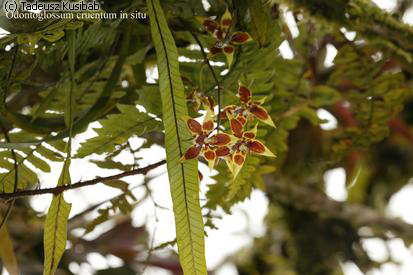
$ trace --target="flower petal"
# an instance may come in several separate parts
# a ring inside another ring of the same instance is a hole
[[[204,150],[203,154],[205,158],[207,161],[214,160],[216,157],[216,155],[214,151],[209,149],[205,149],[207,150]]]
[[[237,153],[233,155],[235,156],[234,157],[233,159],[235,164],[241,166],[244,164],[245,159],[245,155],[241,153]]]
[[[220,133],[213,136],[214,141],[211,143],[214,145],[220,146],[229,144],[232,140],[231,136],[228,134],[222,133]]]
[[[199,156],[202,147],[195,145],[192,146],[188,148],[188,149],[182,157],[180,161],[189,160],[189,159],[193,159]]]
[[[219,28],[219,24],[215,21],[212,20],[208,18],[205,18],[202,23],[202,24],[207,31],[208,32],[212,34]]]
[[[208,54],[211,58],[211,56],[215,56],[215,55],[220,53],[224,50],[222,48],[218,48],[218,47],[213,46],[209,48],[209,52]]]
[[[224,107],[221,112],[221,119],[228,119],[227,114],[230,113],[231,115],[236,108],[236,106],[234,105],[229,105],[225,107]]]
[[[245,103],[247,103],[251,101],[251,91],[244,85],[240,83],[239,84],[238,94],[239,96],[241,101]]]
[[[234,47],[230,46],[225,46],[223,49],[223,51],[226,57],[228,65],[228,67],[232,67],[231,66],[233,59],[234,51]]]
[[[192,118],[188,116],[185,116],[184,119],[186,124],[188,128],[193,134],[200,135],[202,134],[202,126],[199,122]]]
[[[238,120],[232,117],[231,119],[230,117],[230,125],[233,135],[239,138],[242,137],[243,129],[243,124]]]
[[[225,160],[228,167],[231,173],[233,173],[234,168],[233,159],[233,155],[227,155],[226,157],[225,155]]]
[[[222,42],[224,39],[226,35],[225,31],[220,27],[217,29],[216,30],[213,35],[216,39]]]
[[[242,152],[238,152],[233,155],[233,176],[235,179],[245,162],[246,156],[246,154]]]
[[[222,16],[220,22],[224,32],[227,33],[228,33],[228,29],[229,30],[232,23],[232,18],[231,14],[227,8],[225,12]]]
[[[261,155],[272,157],[275,157],[275,155],[261,142],[257,140],[247,141],[246,145],[249,149],[250,151],[255,153]]]
[[[213,110],[208,110],[204,118],[204,119],[203,123],[202,128],[204,131],[211,132],[213,130],[214,126],[214,121],[213,123],[214,117],[214,115]]]
[[[231,152],[229,147],[225,146],[220,146],[222,147],[217,148],[215,151],[217,157],[221,157],[230,155]]]
[[[236,115],[238,116],[236,117],[238,121],[239,121],[244,125],[246,124],[247,120],[247,118],[242,114],[238,114],[240,115]]]
[[[215,165],[216,160],[217,158],[216,154],[213,150],[207,149],[203,152],[204,159],[205,158],[207,160],[209,168],[212,169]]]
[[[235,44],[242,44],[248,42],[252,40],[250,36],[247,32],[234,32],[232,35],[230,43]]]
[[[265,102],[267,97],[264,97],[260,99],[255,101],[254,104],[261,105],[265,103],[263,102]]]
[[[273,127],[275,127],[275,126],[273,122],[266,109],[258,105],[252,105],[250,109],[249,110],[256,118],[265,123]]]
[[[256,138],[257,128],[258,124],[256,124],[252,130],[244,132],[243,135],[244,138],[249,139],[254,139]]]
[[[208,120],[202,123],[204,124],[202,126],[203,130],[210,132],[213,130],[214,126],[214,124],[212,120]]]

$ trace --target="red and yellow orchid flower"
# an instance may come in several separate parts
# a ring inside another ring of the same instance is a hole
[[[256,140],[257,128],[257,123],[252,130],[244,131],[244,124],[236,118],[229,114],[228,113],[228,117],[230,121],[230,126],[233,134],[237,139],[236,143],[230,145],[231,151],[231,155],[228,157],[226,159],[228,166],[233,174],[234,178],[237,176],[243,165],[245,161],[248,154],[253,153],[265,156],[274,157],[276,156],[260,141]]]
[[[232,65],[234,50],[235,50],[234,46],[237,45],[246,43],[252,40],[251,36],[246,32],[230,32],[231,27],[232,23],[232,17],[228,9],[227,9],[221,18],[219,22],[203,17],[198,17],[205,29],[217,40],[214,45],[209,48],[209,56],[213,56],[220,53],[224,53],[227,59],[228,67]]]
[[[185,121],[188,128],[193,136],[193,142],[194,144],[190,147],[188,149],[182,157],[181,160],[182,161],[196,158],[201,155],[207,160],[210,168],[212,169],[216,162],[218,158],[229,154],[230,152],[229,148],[226,145],[230,144],[233,139],[229,134],[219,133],[211,135],[214,129],[214,122],[213,124],[214,115],[212,110],[208,110],[203,122],[202,125],[197,121],[190,117],[185,117]]]
[[[275,126],[271,118],[265,108],[262,107],[262,105],[265,101],[266,97],[256,101],[252,100],[252,92],[244,85],[240,81],[239,85],[238,94],[241,102],[241,106],[232,105],[226,106],[221,113],[221,118],[226,119],[229,113],[244,125],[248,120],[252,120],[254,116],[259,120],[275,128]]]

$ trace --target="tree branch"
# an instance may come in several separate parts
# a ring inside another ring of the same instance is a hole
[[[340,202],[329,199],[324,195],[309,188],[295,184],[288,183],[281,180],[274,181],[270,176],[264,178],[268,188],[268,193],[271,200],[292,206],[299,209],[315,213],[328,218],[337,218],[345,220],[352,224],[356,229],[364,226],[368,226],[386,231],[390,231],[399,237],[409,240],[413,240],[413,225],[407,223],[398,218],[393,218],[387,217],[373,209],[364,205],[344,202]]]
[[[150,171],[166,163],[167,161],[163,160],[156,163],[149,165],[145,167],[121,173],[116,175],[105,177],[98,178],[91,180],[76,183],[69,185],[65,185],[59,186],[52,188],[48,188],[33,190],[24,190],[11,193],[0,193],[0,199],[5,200],[13,199],[31,196],[38,195],[48,194],[52,194],[56,195],[65,191],[79,188],[100,183],[118,179],[129,176],[140,174],[144,175]]]

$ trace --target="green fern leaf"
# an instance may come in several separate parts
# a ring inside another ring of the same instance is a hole
[[[63,193],[57,195],[54,195],[46,217],[44,235],[44,253],[45,257],[44,264],[44,275],[53,275],[58,267],[58,264],[65,250],[67,238],[67,223],[69,215],[72,206],[64,200]],[[65,162],[59,179],[58,186],[66,184],[70,184],[70,176],[69,172],[70,162],[70,158],[67,158]]]
[[[45,223],[44,242],[45,257],[44,266],[44,275],[54,274],[65,249],[67,238],[67,222],[68,218],[71,208],[71,204],[67,203],[64,199],[63,194],[58,194],[60,195],[54,196],[50,207],[48,213]]]
[[[185,274],[190,275],[207,274],[205,259],[204,236],[204,228],[201,210],[199,204],[199,190],[196,160],[180,163],[179,160],[189,146],[190,134],[187,130],[182,119],[188,112],[184,95],[184,89],[179,70],[178,55],[175,43],[158,0],[147,0],[152,36],[157,55],[159,76],[159,82],[163,111],[163,119],[165,130],[165,144],[167,159],[167,164],[175,218],[177,240],[180,262]]]
[[[123,105],[119,104],[118,107],[120,114],[113,114],[106,116],[108,117],[99,121],[103,128],[94,128],[94,131],[99,135],[88,140],[82,144],[77,153],[77,157],[83,157],[95,153],[100,154],[114,151],[117,144],[123,144],[133,135],[137,135],[139,136],[146,132],[155,130],[160,128],[160,122],[144,113],[139,111],[135,106],[129,105]]]

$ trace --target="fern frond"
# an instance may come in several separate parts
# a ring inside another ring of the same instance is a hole
[[[119,114],[110,114],[104,119],[98,121],[102,126],[102,128],[94,128],[94,131],[99,135],[86,141],[87,142],[82,143],[77,153],[77,157],[83,157],[93,153],[100,154],[107,152],[112,152],[115,150],[115,146],[126,142],[132,135],[140,136],[144,133],[156,130],[160,128],[161,123],[154,118],[145,113],[139,111],[136,106],[119,104],[117,107],[120,112]]]
[[[188,114],[184,93],[184,87],[180,75],[177,49],[171,32],[168,27],[163,11],[158,0],[147,0],[152,36],[157,55],[159,76],[159,81],[163,110],[163,119],[165,130],[165,144],[167,159],[167,164],[175,218],[177,240],[180,262],[185,274],[190,275],[196,275],[207,274],[205,258],[204,237],[204,228],[201,210],[199,204],[199,189],[198,184],[197,161],[193,160],[182,163],[178,162],[189,146],[188,142],[192,137],[186,128],[182,118]]]

